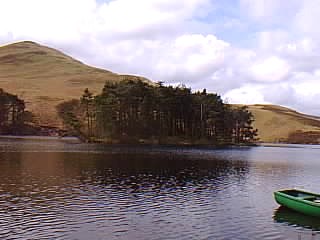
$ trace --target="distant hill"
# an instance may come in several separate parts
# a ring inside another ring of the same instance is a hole
[[[140,79],[144,81],[150,81],[145,78],[136,76],[118,74],[105,70],[86,65],[59,51],[30,41],[25,41],[3,46],[0,46],[0,87],[11,93],[16,94],[27,102],[28,109],[35,113],[38,122],[42,125],[55,126],[59,126],[60,122],[56,113],[55,106],[61,102],[67,100],[74,98],[78,99],[83,92],[85,88],[89,88],[92,92],[97,93],[101,91],[103,86],[106,81],[118,81],[122,79]]]
[[[253,126],[259,130],[259,137],[261,141],[266,142],[277,142],[300,143],[320,143],[320,118],[315,116],[306,115],[295,111],[291,109],[275,105],[263,105],[260,104],[256,105],[249,105],[249,110],[253,113],[256,120]]]
[[[28,109],[36,115],[36,119],[40,125],[51,126],[61,126],[61,122],[56,113],[55,106],[64,101],[74,98],[79,99],[85,88],[89,88],[94,93],[99,93],[102,89],[106,81],[120,81],[124,79],[142,80],[152,82],[143,77],[128,75],[121,75],[105,70],[86,65],[75,59],[57,50],[29,41],[25,41],[3,46],[0,46],[0,87],[8,92],[16,94],[27,102]],[[254,127],[259,129],[259,139],[265,142],[283,142],[314,143],[319,142],[320,136],[320,118],[299,113],[293,110],[279,106],[271,105],[250,105],[249,110],[254,114],[255,120]]]

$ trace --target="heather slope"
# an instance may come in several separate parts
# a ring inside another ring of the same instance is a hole
[[[262,105],[259,104],[255,105],[250,105],[249,110],[253,113],[256,120],[253,126],[259,130],[259,137],[261,141],[266,142],[278,142],[301,143],[314,143],[319,142],[320,138],[320,118],[318,117],[308,115],[297,112],[291,109],[280,106],[274,105]]]
[[[29,41],[25,41],[3,46],[0,46],[0,87],[11,93],[18,95],[19,98],[25,99],[29,110],[34,113],[39,124],[50,126],[61,126],[61,122],[56,113],[56,105],[64,101],[74,98],[79,99],[85,88],[89,88],[94,93],[99,93],[103,87],[106,81],[119,81],[125,79],[139,79],[152,83],[145,78],[136,76],[118,74],[105,70],[86,65],[75,59],[57,50]],[[254,114],[255,120],[254,127],[259,130],[259,137],[262,142],[295,142],[302,143],[317,142],[320,138],[320,118],[299,113],[293,110],[279,106],[273,105],[250,105],[249,110]]]
[[[28,41],[6,45],[0,47],[0,87],[11,93],[13,93],[26,100],[29,110],[35,113],[39,123],[43,125],[59,125],[59,120],[57,116],[55,106],[61,102],[67,100],[74,98],[79,98],[85,88],[89,88],[92,92],[96,93],[100,91],[106,81],[118,81],[124,78],[148,80],[141,77],[126,75],[120,75],[106,70],[100,69],[86,65],[72,58],[57,50]]]

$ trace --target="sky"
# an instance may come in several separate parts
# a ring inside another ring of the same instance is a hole
[[[276,104],[289,107],[308,114],[320,115],[320,39],[319,14],[320,0],[133,0],[0,0],[0,45],[25,40],[31,40],[60,50],[87,64],[120,73],[140,75],[155,81],[162,81],[168,84],[184,84],[194,90],[206,89],[220,94],[227,103],[255,104],[264,103]]]

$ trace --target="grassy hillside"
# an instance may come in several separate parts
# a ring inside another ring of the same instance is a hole
[[[54,49],[43,46],[33,42],[26,41],[3,46],[0,46],[0,87],[11,93],[17,94],[21,98],[26,100],[29,110],[35,113],[38,121],[42,125],[59,125],[59,120],[56,113],[55,106],[61,102],[68,99],[77,98],[81,95],[84,89],[88,87],[92,92],[96,93],[100,91],[106,81],[118,81],[124,78],[148,80],[144,78],[135,76],[115,74],[109,71],[88,66]]]
[[[79,98],[85,88],[89,88],[92,92],[96,93],[100,92],[103,86],[106,81],[119,81],[123,79],[141,79],[145,81],[150,81],[145,78],[141,77],[126,75],[120,75],[109,71],[88,66],[54,49],[43,46],[36,43],[27,41],[3,46],[0,46],[0,87],[11,93],[17,94],[20,98],[25,99],[29,110],[36,114],[36,118],[39,124],[51,126],[60,126],[61,122],[56,113],[55,106],[63,101],[75,98]],[[254,115],[256,120],[254,125],[259,131],[259,137],[261,141],[270,142],[280,142],[284,141],[295,142],[317,142],[320,137],[320,122],[319,118],[302,114],[287,108],[273,105],[252,105],[248,108]]]
[[[249,110],[253,113],[256,120],[253,126],[259,130],[259,137],[261,141],[268,142],[279,142],[302,143],[315,143],[319,142],[320,138],[320,119],[314,116],[306,115],[284,107],[273,105],[250,105]]]

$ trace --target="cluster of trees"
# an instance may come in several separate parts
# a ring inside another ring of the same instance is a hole
[[[24,100],[21,99],[17,97],[18,96],[6,92],[2,89],[0,89],[0,134],[19,134],[24,127],[25,123],[26,122],[31,120],[32,116],[31,112],[25,111],[25,104]]]
[[[125,80],[117,83],[106,83],[101,94],[94,96],[86,89],[81,99],[68,101],[58,105],[58,112],[65,125],[73,134],[82,136],[88,139],[111,139],[125,142],[130,141],[149,140],[166,143],[174,141],[178,142],[218,144],[231,144],[250,143],[254,141],[258,131],[252,128],[253,116],[245,107],[236,107],[224,104],[220,96],[216,94],[209,93],[205,91],[193,93],[190,88],[183,86],[174,87],[161,84],[153,85],[140,81]]]

